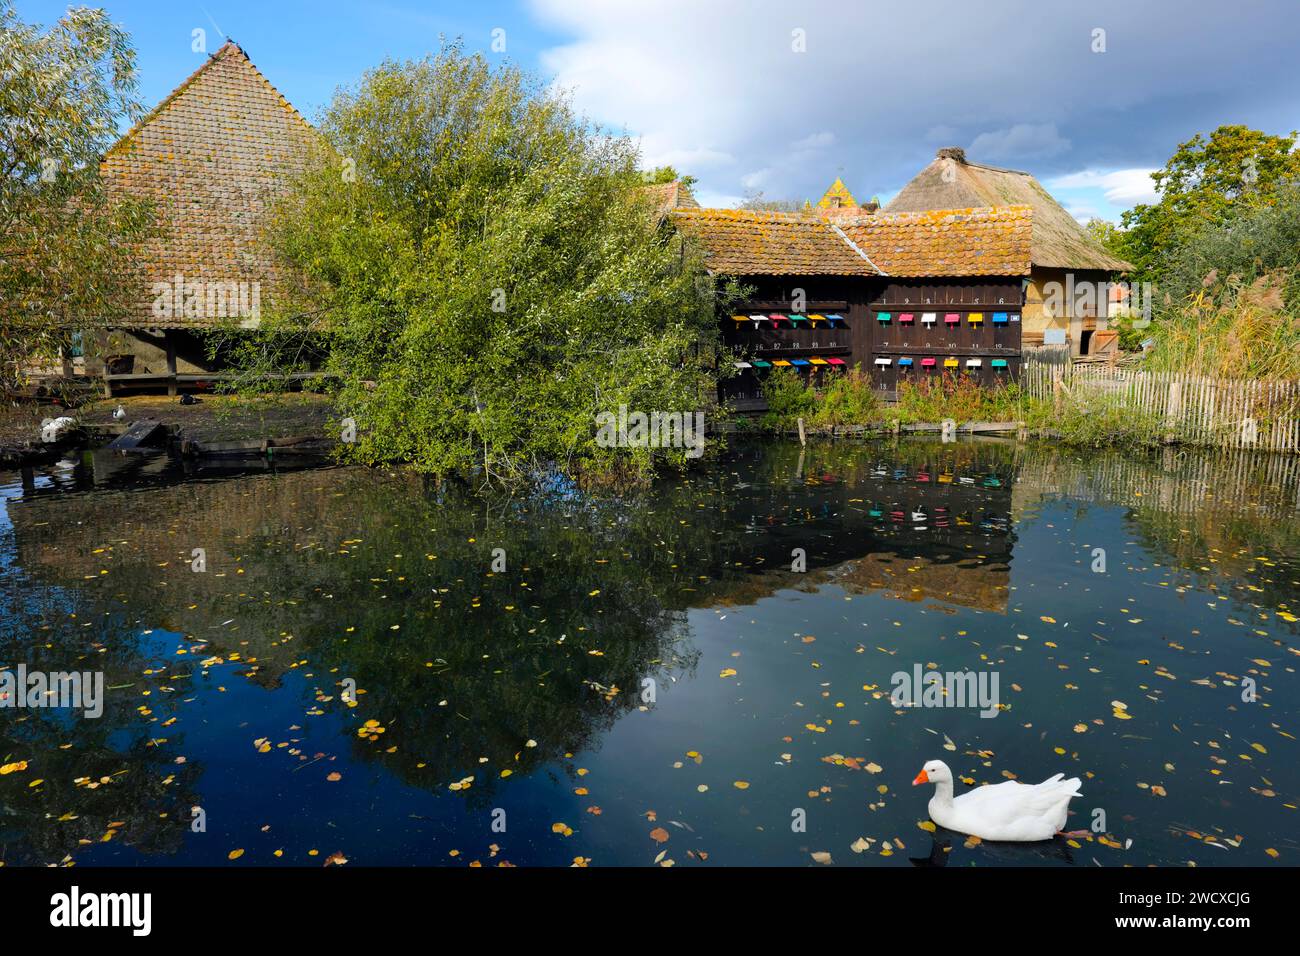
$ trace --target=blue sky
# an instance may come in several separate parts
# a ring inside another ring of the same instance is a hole
[[[964,146],[972,160],[1031,171],[1076,215],[1116,219],[1123,209],[1151,198],[1149,171],[1162,165],[1181,141],[1224,123],[1243,123],[1277,134],[1300,128],[1300,73],[1292,65],[1300,42],[1300,6],[1289,0],[1149,0],[1099,0],[1070,4],[1039,0],[899,3],[757,0],[482,0],[464,3],[428,2],[110,0],[101,4],[132,34],[139,54],[143,98],[150,107],[201,64],[204,54],[192,51],[192,30],[203,29],[210,53],[228,36],[236,40],[273,84],[310,119],[328,102],[333,91],[384,58],[415,58],[438,48],[439,36],[462,37],[467,48],[519,64],[571,91],[578,107],[596,122],[639,138],[647,165],[669,162],[700,179],[697,194],[705,204],[731,205],[756,192],[768,198],[814,199],[839,175],[860,200],[890,197],[944,145]],[[66,3],[16,0],[22,19],[48,23],[60,17]],[[504,30],[505,54],[491,50],[495,29]]]

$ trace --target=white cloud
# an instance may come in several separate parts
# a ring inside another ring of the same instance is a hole
[[[1086,14],[1066,8],[1044,17],[1040,0],[1011,0],[977,5],[951,0],[906,4],[847,4],[833,0],[620,0],[526,0],[548,34],[566,38],[538,55],[542,71],[572,93],[576,107],[599,123],[639,136],[647,166],[670,163],[700,179],[699,195],[741,195],[761,172],[761,188],[768,198],[816,199],[838,174],[857,196],[894,192],[932,158],[935,147],[970,142],[970,159],[1026,169],[1045,180],[1095,169],[1108,179],[1090,184],[1124,207],[1148,194],[1140,176],[1148,165],[1163,162],[1191,132],[1244,121],[1273,133],[1291,129],[1300,96],[1300,72],[1290,67],[1300,40],[1300,18],[1280,0],[1263,0],[1248,12],[1215,0],[1182,0],[1175,18],[1168,3],[1134,4],[1129,0],[1090,0]],[[1108,29],[1108,53],[1092,53],[1091,29],[1100,22]],[[807,36],[806,53],[792,50],[791,30]]]
[[[1159,199],[1150,175],[1155,170],[1143,168],[1134,168],[1108,171],[1086,170],[1053,178],[1047,182],[1048,190],[1089,188],[1101,190],[1107,201],[1118,207],[1128,208],[1139,203],[1152,203]]]
[[[744,202],[743,196],[717,192],[703,189],[696,189],[693,193],[694,198],[705,208],[736,208]]]

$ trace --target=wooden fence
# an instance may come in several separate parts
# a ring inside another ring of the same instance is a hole
[[[1300,453],[1300,382],[1220,379],[1169,372],[1156,372],[1097,363],[1073,363],[1064,349],[1025,349],[1020,382],[1030,396],[1041,399],[1081,402],[1095,407],[1106,404],[1142,413],[1152,421],[1153,438],[1216,447]]]

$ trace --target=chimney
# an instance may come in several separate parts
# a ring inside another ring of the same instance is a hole
[[[967,162],[964,148],[953,146],[941,148],[936,152],[936,159],[952,159],[963,164]]]

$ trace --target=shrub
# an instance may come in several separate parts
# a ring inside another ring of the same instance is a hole
[[[569,475],[647,474],[659,463],[686,464],[682,448],[610,447],[598,437],[597,416],[626,407],[645,413],[694,412],[713,381],[705,355],[716,345],[715,290],[696,280],[703,267],[696,247],[665,235],[641,189],[636,143],[588,123],[565,98],[511,65],[494,65],[454,44],[419,62],[385,62],[364,74],[357,87],[339,91],[318,126],[325,141],[282,205],[272,238],[280,254],[304,274],[302,297],[264,320],[265,337],[300,327],[302,315],[316,315],[329,354],[325,369],[340,383],[336,402],[359,427],[348,456],[366,464],[407,461],[423,472],[445,476],[479,468],[488,479],[519,484],[554,466]]]
[[[1060,440],[1067,444],[1086,447],[1113,446],[1135,448],[1158,444],[1166,433],[1162,416],[1147,410],[1133,407],[1121,399],[1112,396],[1076,394],[1064,401],[1058,411],[1053,403],[1043,403],[1032,411],[1030,420],[1034,425],[1052,430]]]
[[[991,388],[981,386],[970,376],[945,372],[939,375],[927,376],[916,381],[901,383],[897,391],[897,404],[890,412],[890,417],[905,423],[936,423],[948,418],[961,422],[983,421],[1000,422],[1021,420],[1025,415],[1025,399],[1018,385],[1013,383]]]
[[[811,417],[812,423],[822,427],[868,424],[882,419],[883,406],[872,385],[869,374],[863,372],[858,365],[845,372],[831,371],[824,381]]]
[[[762,394],[769,407],[762,419],[764,427],[773,430],[781,430],[795,427],[798,417],[810,418],[817,401],[816,393],[800,373],[790,368],[773,368],[762,384]]]

